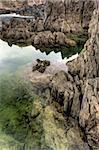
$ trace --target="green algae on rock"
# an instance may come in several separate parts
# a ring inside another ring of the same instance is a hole
[[[32,104],[33,102],[36,98],[35,94],[32,91],[30,87],[30,84],[25,82],[26,81],[21,80],[18,78],[13,79],[13,77],[6,79],[2,79],[0,82],[0,86],[2,87],[0,90],[0,122],[1,130],[7,134],[10,135],[17,140],[21,142],[25,142],[24,141],[28,133],[28,130],[31,130],[31,124],[32,116],[31,118]]]

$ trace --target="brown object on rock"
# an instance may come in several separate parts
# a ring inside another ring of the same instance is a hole
[[[41,63],[43,62],[39,59],[35,60],[38,62],[36,63]]]
[[[33,65],[32,71],[36,71],[36,70],[40,72],[40,73],[44,73],[47,67],[50,66],[50,61],[45,60],[43,61],[39,59],[35,60],[37,61],[37,63],[34,67]]]
[[[45,66],[50,66],[50,61],[44,60],[43,63]]]
[[[39,63],[38,65],[37,63],[34,67],[33,65],[32,71],[35,71],[39,69],[40,67]]]
[[[44,73],[46,68],[45,66],[41,65],[39,69],[38,70],[40,73]]]

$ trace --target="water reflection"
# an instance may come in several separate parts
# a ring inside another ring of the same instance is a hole
[[[13,30],[14,30],[12,26],[11,28],[11,21],[12,19],[10,18],[15,18],[19,20],[20,17],[20,21],[19,23],[21,22],[22,18],[26,19],[28,23],[28,18],[30,22],[34,22],[34,20],[33,16],[22,16],[15,14],[1,14],[0,17],[0,30],[1,30],[3,34],[2,33],[1,39],[7,41],[9,44],[9,46],[12,46],[12,44],[23,45],[23,46],[26,45],[33,44],[31,38],[30,39],[26,36],[23,34],[22,38],[21,36],[16,37],[18,38],[16,41],[16,38],[11,38],[11,39],[6,37],[6,35],[10,33],[11,32],[13,37]],[[76,54],[76,53],[80,53],[83,48],[84,45],[87,39],[87,35],[80,34],[76,35],[77,34],[69,34],[71,35],[66,35],[70,37],[67,37],[73,40],[77,43],[75,46],[69,46],[67,45],[59,47],[55,47],[55,46],[51,48],[49,47],[42,46],[36,45],[39,50],[40,48],[40,52],[41,51],[38,55],[42,56],[41,55],[41,52],[42,52],[44,57],[45,57],[46,54],[43,53],[44,52],[46,51],[47,54],[51,54],[49,55],[51,56],[47,55],[52,58],[53,55],[57,55],[51,51],[55,51],[58,55],[61,59],[61,55],[62,53],[62,58],[69,57]],[[9,27],[10,25],[10,29],[7,28],[7,23]],[[20,35],[21,33],[21,31],[19,31],[18,34]],[[27,34],[24,29],[24,32],[27,36]],[[4,28],[2,28],[2,26],[4,23]],[[28,49],[31,49],[31,47],[28,47]],[[16,30],[18,30],[17,27]],[[37,54],[37,53],[36,51],[36,56]],[[5,28],[6,25],[6,30]],[[31,31],[33,32],[32,29]],[[24,49],[26,49],[25,47]],[[59,52],[59,53],[58,53],[56,52]],[[60,52],[61,52],[61,54],[60,54]],[[33,55],[35,55],[34,53]],[[32,48],[33,50],[33,47]]]
[[[11,74],[11,76],[8,74],[5,76],[7,72],[13,73],[14,72],[19,68],[27,64],[27,63],[31,63],[37,59],[37,58],[42,59],[46,59],[58,65],[57,68],[62,69],[62,68],[67,70],[66,65],[67,58],[63,59],[62,60],[61,52],[56,53],[53,51],[47,55],[45,52],[41,52],[40,50],[36,50],[33,46],[29,46],[21,48],[21,47],[14,45],[13,44],[11,48],[5,41],[0,40],[0,90],[0,148],[7,150],[26,150],[37,149],[36,146],[38,147],[39,146],[40,147],[39,143],[41,142],[43,130],[42,127],[42,118],[37,119],[33,120],[33,116],[30,115],[33,109],[35,110],[35,107],[33,107],[33,103],[36,99],[40,101],[41,99],[39,96],[34,93],[33,88],[30,83],[29,81],[20,78],[19,76]],[[66,62],[62,64],[61,63],[61,62]],[[1,75],[4,74],[4,76]],[[72,59],[74,58],[73,56]]]
[[[39,58],[40,59],[46,59],[52,62],[61,61],[62,61],[62,59],[61,52],[56,53],[53,51],[48,55],[44,52],[39,51],[41,50],[37,50],[32,46],[22,47],[24,48],[14,45],[13,44],[11,48],[6,42],[5,42],[1,40],[0,41],[0,73],[2,73],[2,71],[6,70],[13,71],[17,70],[19,67],[24,65],[28,63],[32,63],[32,61],[34,61]]]
[[[21,48],[21,47],[14,45],[13,44],[11,48],[5,41],[0,40],[0,131],[0,148],[3,150],[3,149],[8,150],[21,150],[21,149],[25,150],[29,150],[32,148],[26,148],[32,146],[33,148],[31,149],[37,149],[35,148],[34,148],[35,142],[38,146],[37,140],[38,142],[41,137],[42,139],[42,124],[37,121],[32,119],[31,112],[33,109],[33,101],[36,99],[40,99],[33,91],[33,90],[29,81],[25,81],[18,76],[15,71],[19,68],[28,63],[32,63],[34,61],[38,58],[41,59],[45,59],[49,60],[53,62],[59,61],[63,61],[62,60],[61,52],[56,53],[52,51],[49,55],[46,55],[46,53],[39,50],[36,50],[33,46],[29,46]],[[33,133],[34,128],[36,130],[37,127],[39,129],[38,133]],[[14,71],[16,73],[13,75]],[[8,74],[11,73],[11,75]]]

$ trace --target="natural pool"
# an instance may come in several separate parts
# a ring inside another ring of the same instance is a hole
[[[85,43],[88,38],[88,34],[87,31],[84,31],[84,33],[66,33],[66,37],[69,39],[73,40],[77,43],[76,44],[75,46],[69,46],[69,45],[57,47],[50,47],[50,45],[48,45],[48,47],[35,45],[36,49],[40,49],[41,52],[45,52],[48,56],[48,57],[53,58],[53,55],[54,55],[54,61],[56,56],[56,55],[53,54],[54,51],[56,53],[60,52],[59,53],[61,54],[57,54],[64,59],[66,57],[70,57],[75,54],[78,53],[80,53],[83,48],[83,47]],[[13,13],[11,14],[1,14],[0,16],[1,32],[2,30],[2,25],[3,21],[10,22],[11,20],[11,18],[17,18],[32,19],[33,22],[33,16],[24,16],[17,14]],[[3,40],[8,41],[9,45],[12,46],[13,44],[18,45],[21,47],[28,46],[26,45],[30,45],[32,44],[30,41],[30,44],[28,39],[24,41],[23,39],[23,44],[21,40],[20,42],[20,39],[18,44],[15,40],[6,39],[6,38],[7,37],[3,38]],[[31,49],[31,47],[27,47],[27,49]],[[38,55],[37,52],[36,55]],[[50,55],[50,56],[48,55],[49,53]],[[59,59],[60,61],[60,58]]]
[[[27,149],[28,142],[35,141],[32,145],[33,146],[38,145],[39,148],[41,138],[42,130],[41,124],[37,121],[33,122],[32,119],[31,114],[32,108],[33,110],[32,104],[35,100],[36,99],[40,99],[38,100],[42,99],[34,93],[30,82],[29,81],[25,81],[18,73],[22,71],[24,66],[28,64],[32,64],[32,62],[39,58],[40,59],[46,59],[51,61],[52,62],[56,63],[64,61],[66,61],[66,57],[68,57],[81,51],[82,45],[80,45],[81,40],[80,36],[77,40],[79,41],[80,49],[77,47],[73,48],[64,47],[66,48],[54,48],[56,49],[45,48],[35,49],[33,46],[29,45],[31,46],[20,47],[16,45],[9,46],[7,42],[0,40],[0,150],[31,150],[31,148]],[[38,131],[38,132],[34,134],[34,140],[31,133],[36,130]],[[76,39],[76,37],[71,37]],[[32,139],[29,141],[27,140]]]
[[[1,40],[0,41],[0,150],[21,150],[25,149],[24,143],[25,143],[32,130],[32,128],[37,128],[33,126],[35,126],[35,121],[33,124],[32,120],[31,115],[33,101],[38,98],[39,100],[39,97],[34,93],[30,82],[25,80],[17,73],[20,72],[23,66],[29,63],[32,63],[32,61],[38,58],[45,58],[48,56],[44,53],[39,52],[41,51],[36,51],[34,47],[30,46],[29,46],[22,48],[19,47],[14,45],[11,47],[5,42]],[[60,59],[62,55],[58,54],[55,59]],[[48,59],[52,58],[53,57],[49,56]],[[53,56],[54,54],[55,53],[50,54]]]
[[[25,150],[27,145],[25,145],[26,141],[28,144],[28,138],[31,138],[32,130],[39,130],[39,134],[36,135],[34,145],[39,145],[40,143],[40,138],[42,130],[40,126],[42,125],[37,122],[33,122],[31,117],[32,105],[35,99],[40,99],[33,91],[31,84],[29,81],[25,81],[23,77],[19,75],[25,65],[30,64],[38,58],[41,59],[46,59],[51,61],[52,62],[60,62],[62,61],[62,57],[61,52],[54,53],[56,52],[52,51],[48,55],[44,52],[39,51],[41,50],[37,50],[32,46],[21,47],[14,45],[13,44],[11,48],[5,41],[0,40],[0,150]]]

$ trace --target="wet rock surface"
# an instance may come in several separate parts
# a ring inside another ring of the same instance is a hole
[[[86,149],[85,150],[89,149],[87,143],[83,142],[83,140],[81,138],[80,131],[75,121],[71,119],[67,121],[66,120],[63,116],[61,112],[60,106],[56,103],[55,103],[51,104],[52,105],[46,107],[44,111],[43,125],[45,134],[45,140],[48,145],[54,150],[58,150],[62,149],[62,150],[66,149],[68,150],[68,149],[72,150],[73,149],[82,150]]]

